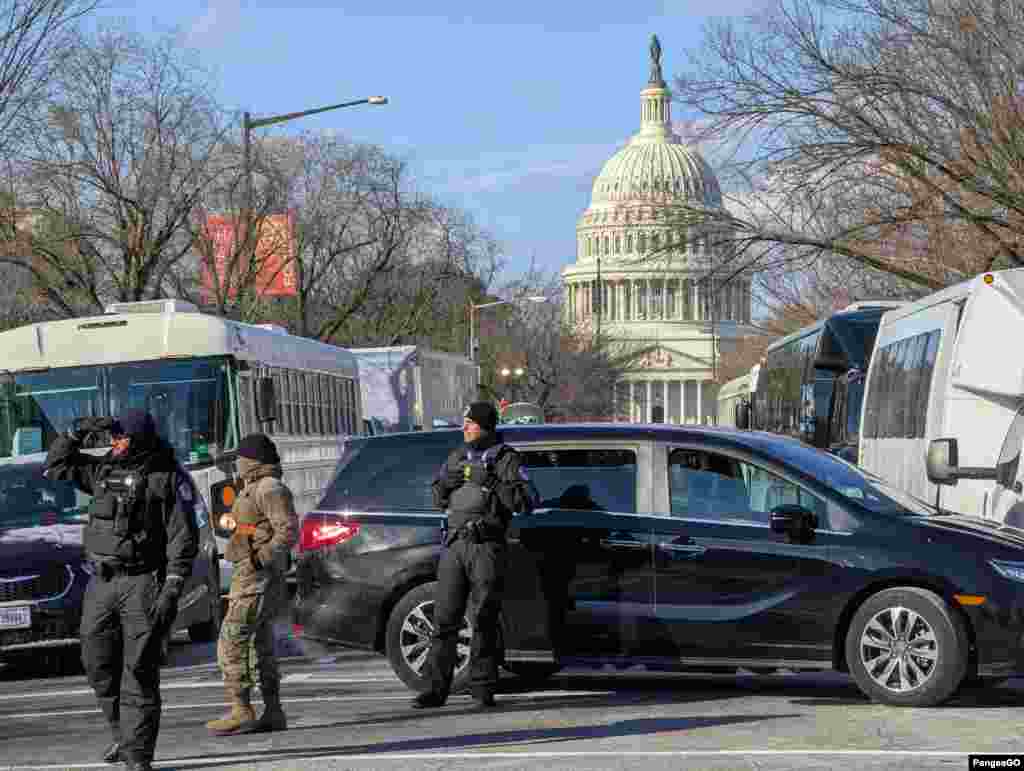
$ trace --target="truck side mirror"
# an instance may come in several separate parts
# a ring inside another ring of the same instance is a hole
[[[271,422],[277,419],[277,411],[276,398],[273,380],[271,377],[261,377],[257,379],[256,387],[256,414],[257,420],[261,423]]]
[[[953,438],[941,438],[932,440],[929,444],[926,457],[926,473],[930,482],[941,485],[957,485],[958,449],[957,440]]]
[[[959,467],[958,462],[958,447],[956,438],[942,438],[932,440],[929,444],[926,457],[926,474],[931,483],[943,485],[955,485],[959,479],[973,479],[994,480],[998,478],[998,472],[997,468],[975,467]]]

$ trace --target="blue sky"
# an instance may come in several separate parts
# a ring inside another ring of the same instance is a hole
[[[343,0],[336,2],[241,0],[106,0],[104,14],[131,18],[139,29],[176,27],[216,75],[223,104],[258,116],[292,112],[382,93],[390,98],[388,106],[347,108],[283,125],[276,132],[335,131],[356,141],[376,143],[409,161],[419,187],[443,202],[462,207],[502,242],[510,264],[506,278],[526,269],[532,257],[545,270],[555,271],[574,260],[576,219],[589,203],[590,185],[603,163],[639,127],[639,92],[647,80],[649,35],[660,35],[666,80],[684,66],[686,50],[697,47],[708,15],[742,14],[753,9],[760,0],[622,0],[614,4],[528,0],[506,3],[454,0],[436,6],[407,0]],[[676,104],[672,116],[677,121],[690,117]]]

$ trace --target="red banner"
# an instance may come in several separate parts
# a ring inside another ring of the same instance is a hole
[[[255,254],[258,264],[258,271],[255,277],[255,291],[262,296],[294,296],[297,291],[295,263],[295,210],[286,213],[266,216],[259,223]],[[204,237],[208,245],[209,253],[204,261],[202,281],[205,295],[214,295],[213,286],[218,285],[231,297],[236,296],[239,283],[249,275],[249,266],[245,255],[236,254],[236,245],[241,239],[241,224],[237,218],[218,215],[208,215],[204,227]],[[232,271],[232,260],[236,263]]]

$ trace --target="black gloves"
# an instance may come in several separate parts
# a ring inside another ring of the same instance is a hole
[[[177,616],[179,599],[184,581],[176,577],[168,577],[154,605],[153,614],[154,625],[163,632],[168,631]]]

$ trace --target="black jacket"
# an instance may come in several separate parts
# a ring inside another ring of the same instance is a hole
[[[471,518],[478,517],[491,527],[503,533],[514,513],[529,513],[536,504],[536,493],[518,453],[510,446],[504,444],[490,468],[489,489],[494,493],[487,497],[487,505],[475,512],[457,512],[453,510],[449,512],[449,530],[455,530]],[[441,468],[432,484],[433,501],[436,507],[442,510],[449,509],[453,492],[468,484],[463,477],[462,471],[470,453],[470,446],[464,445],[451,453]],[[498,436],[474,449],[480,453],[501,443]]]
[[[191,575],[195,558],[198,552],[198,530],[194,508],[195,504],[192,487],[187,477],[187,472],[177,463],[171,447],[160,439],[146,460],[146,471],[151,475],[159,474],[166,483],[153,496],[154,504],[160,507],[159,520],[162,532],[148,533],[149,538],[154,540],[155,560],[163,563],[157,566],[169,576],[175,575],[185,579]],[[81,441],[71,436],[61,434],[51,445],[46,459],[47,478],[72,482],[85,493],[94,496],[98,485],[115,468],[122,466],[130,469],[133,464],[132,458],[123,461],[113,456],[112,451],[100,458],[80,451]]]

